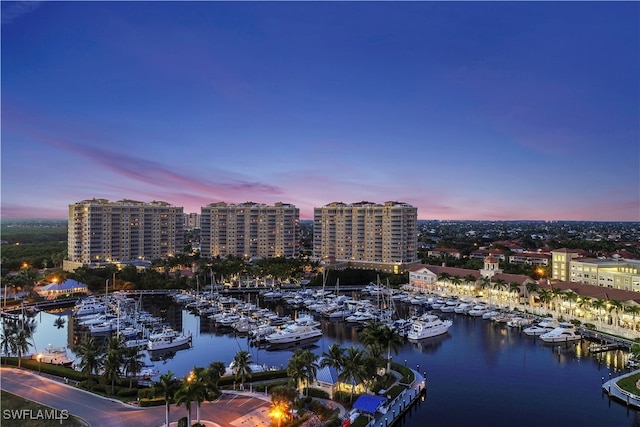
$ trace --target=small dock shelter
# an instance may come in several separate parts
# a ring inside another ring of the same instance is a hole
[[[61,296],[66,296],[72,294],[84,293],[85,295],[87,292],[87,285],[72,279],[67,279],[60,283],[51,283],[46,285],[41,288],[38,292],[41,296],[47,299],[54,299]]]

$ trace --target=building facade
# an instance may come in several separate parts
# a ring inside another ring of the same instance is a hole
[[[147,203],[130,200],[111,202],[105,199],[93,199],[82,201],[69,205],[68,257],[65,269],[72,270],[80,266],[94,266],[131,260],[154,260],[176,255],[182,252],[184,238],[183,219],[183,209],[161,201],[155,201]]]
[[[232,255],[246,259],[253,257],[283,257],[290,258],[299,256],[300,240],[299,209],[293,205],[279,202],[271,206],[250,202],[239,204],[228,204],[220,201],[201,208],[200,224],[201,234],[200,238],[201,256],[207,258]]]
[[[184,226],[186,230],[200,229],[200,214],[198,213],[185,213],[184,216]]]
[[[553,274],[552,278],[561,281],[586,284],[610,288],[640,292],[640,261],[636,260],[619,258],[609,258],[605,259],[595,258],[581,258],[577,252],[573,252],[567,249],[560,249],[556,251],[552,251],[552,270]]]
[[[334,202],[314,210],[314,231],[313,256],[319,259],[331,259],[337,262],[365,268],[376,268],[395,271],[404,271],[408,266],[417,262],[417,208],[406,203],[394,202],[386,202],[382,204],[363,202],[349,204]]]

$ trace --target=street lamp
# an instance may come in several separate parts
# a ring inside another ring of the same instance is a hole
[[[38,363],[39,369],[39,375],[41,375],[41,361],[43,356],[42,353],[39,353],[37,356]]]

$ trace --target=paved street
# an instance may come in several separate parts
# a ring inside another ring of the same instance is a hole
[[[64,410],[83,419],[92,426],[98,427],[160,426],[164,424],[165,407],[140,408],[102,397],[57,381],[46,378],[30,371],[2,367],[0,371],[1,377],[1,388],[22,397],[59,410]],[[216,402],[204,402],[201,406],[201,419],[221,427],[270,426],[268,415],[269,401],[254,395],[224,393]],[[170,422],[175,423],[180,418],[187,415],[187,410],[184,406],[178,407],[172,404],[170,414]],[[21,425],[20,421],[2,420],[2,426]],[[196,405],[192,403],[192,421],[196,421]]]

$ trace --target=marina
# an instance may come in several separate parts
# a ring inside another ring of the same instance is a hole
[[[492,321],[490,317],[452,312],[444,313],[431,307],[431,312],[451,324],[447,332],[434,337],[407,341],[392,356],[394,361],[405,364],[427,377],[427,392],[418,405],[407,408],[402,422],[407,426],[422,426],[420,416],[428,416],[435,425],[477,425],[478,420],[496,425],[513,425],[513,421],[501,423],[494,420],[497,409],[507,419],[518,420],[518,425],[538,425],[546,419],[567,422],[602,420],[598,425],[633,425],[637,417],[636,411],[611,401],[601,388],[604,379],[627,372],[628,351],[620,347],[594,352],[593,342],[583,339],[572,342],[546,343],[537,336],[526,335],[524,327],[510,326],[501,320],[505,312],[500,311]],[[252,357],[251,362],[262,369],[279,369],[285,367],[296,348],[306,347],[319,356],[335,343],[345,346],[359,345],[358,334],[363,325],[321,314],[321,310],[310,312],[306,307],[290,305],[285,298],[255,303],[256,295],[252,295],[240,301],[223,300],[222,307],[233,308],[259,330],[261,317],[270,316],[277,323],[298,322],[302,324],[314,322],[321,335],[310,340],[273,345],[253,338],[249,332],[238,332],[233,327],[217,323],[213,313],[207,313],[205,305],[194,304],[197,300],[177,302],[171,297],[144,297],[138,303],[138,312],[149,312],[148,322],[157,315],[176,333],[191,337],[191,341],[181,346],[154,351],[141,347],[149,375],[173,371],[178,377],[185,376],[196,366],[205,366],[215,360],[228,364],[239,350],[248,350]],[[88,331],[84,328],[78,328],[70,311],[56,313],[41,312],[35,315],[38,325],[34,336],[35,350],[40,351],[47,346],[72,348]],[[396,300],[394,306],[405,319],[424,311],[424,306]],[[569,399],[568,404],[579,409],[565,414],[557,404],[558,399]],[[452,405],[463,403],[474,410],[476,415],[471,419],[467,410],[451,412]],[[358,301],[353,308],[366,306],[360,295],[343,296],[343,301]],[[528,405],[533,399],[546,407],[544,413]],[[375,309],[377,296],[371,296],[369,301]],[[64,320],[62,328],[55,325],[61,316]],[[537,422],[528,424],[530,418]]]

